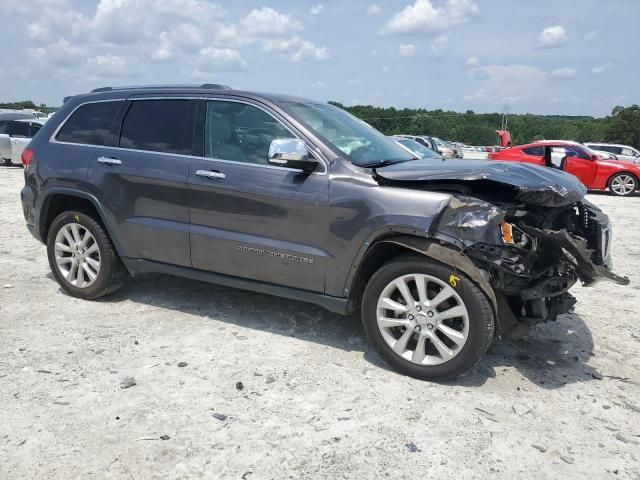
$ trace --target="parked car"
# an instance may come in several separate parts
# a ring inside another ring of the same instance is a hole
[[[640,165],[606,159],[601,155],[581,143],[566,141],[552,141],[548,140],[514,147],[497,152],[489,153],[489,159],[493,160],[522,162],[559,169],[576,176],[589,190],[604,191],[608,189],[611,194],[618,196],[627,196],[632,195],[639,189]]]
[[[436,137],[433,137],[437,147],[437,151],[445,158],[462,158],[462,155],[459,149],[454,146],[448,142],[442,140]]]
[[[23,153],[25,185],[20,194],[28,231],[45,244],[53,276],[67,294],[90,301],[119,289],[127,277],[146,272],[161,272],[314,303],[344,315],[360,309],[366,337],[385,360],[402,373],[425,379],[453,378],[477,364],[495,336],[523,335],[528,325],[557,318],[576,303],[567,290],[579,280],[588,286],[603,278],[625,285],[629,281],[610,272],[611,233],[606,214],[583,198],[587,190],[575,177],[552,169],[517,163],[502,165],[486,161],[420,161],[389,138],[336,106],[287,96],[236,91],[216,84],[197,87],[174,86],[102,89],[68,99],[55,116],[44,125]]]
[[[0,109],[0,120],[6,120],[27,119],[31,119],[35,118],[32,113],[21,110],[4,109]]]
[[[429,136],[423,135],[413,135],[399,134],[393,136],[398,137],[407,138],[413,140],[425,146],[435,152],[439,153],[437,144],[433,138]]]
[[[640,162],[640,151],[637,149],[630,146],[617,144],[598,143],[586,142],[584,145],[598,152],[606,152],[615,156],[617,160],[639,164]]]
[[[28,144],[33,136],[37,133],[45,121],[36,119],[32,115],[31,119],[0,120],[0,161],[6,166],[13,164],[20,164],[22,151]]]
[[[412,139],[396,136],[392,136],[388,138],[390,138],[414,156],[419,159],[430,159],[441,160],[444,158],[429,148],[418,142]]]

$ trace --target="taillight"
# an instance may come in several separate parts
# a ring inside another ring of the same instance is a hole
[[[22,153],[21,158],[22,163],[25,167],[29,165],[34,155],[33,150],[29,149],[30,148],[25,148]]]

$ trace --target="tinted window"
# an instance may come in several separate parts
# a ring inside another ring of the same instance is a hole
[[[206,157],[250,163],[268,164],[268,152],[271,141],[277,138],[294,138],[291,132],[274,118],[259,108],[242,103],[219,101],[208,101],[206,111],[204,142],[204,152]]]
[[[29,122],[23,122],[11,121],[9,124],[9,132],[10,136],[15,137],[22,137],[27,138],[29,135]]]
[[[114,119],[122,103],[118,101],[110,101],[85,104],[77,109],[67,121],[59,132],[56,138],[58,141],[81,144],[97,145],[101,146],[105,144]]]
[[[7,134],[8,132],[8,124],[9,122],[5,120],[0,120],[0,134]]]
[[[543,156],[544,154],[544,147],[540,146],[533,146],[531,147],[523,148],[522,150],[525,154],[533,156]]]
[[[41,126],[40,124],[34,123],[32,125],[31,123],[30,134],[29,136],[31,137],[31,138],[40,130]]]
[[[139,100],[132,102],[123,122],[120,140],[120,147],[124,148],[181,154],[191,154],[191,148],[191,113],[191,100]]]

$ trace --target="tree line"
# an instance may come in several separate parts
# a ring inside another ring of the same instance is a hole
[[[0,109],[12,109],[21,110],[23,109],[36,110],[40,111],[44,113],[50,113],[55,111],[56,107],[50,107],[45,104],[36,105],[33,101],[29,100],[13,102],[0,103]]]
[[[348,111],[388,135],[399,134],[430,135],[453,141],[459,141],[472,145],[496,145],[497,139],[496,130],[500,128],[503,114],[498,113],[478,114],[469,109],[464,113],[440,110],[384,108],[367,105],[360,105],[347,107],[336,102],[329,102]],[[545,139],[561,139],[565,140],[619,143],[630,145],[640,148],[640,108],[637,104],[629,107],[616,106],[608,117],[596,118],[588,116],[541,115],[523,114],[510,114],[508,118],[508,126],[514,145]]]

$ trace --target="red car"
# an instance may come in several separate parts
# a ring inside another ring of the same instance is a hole
[[[492,160],[524,162],[560,169],[574,175],[590,190],[598,190],[603,191],[608,188],[611,194],[619,196],[628,196],[633,194],[638,190],[640,175],[640,166],[630,163],[606,159],[601,155],[578,142],[546,140],[513,147],[488,154],[488,158]]]

